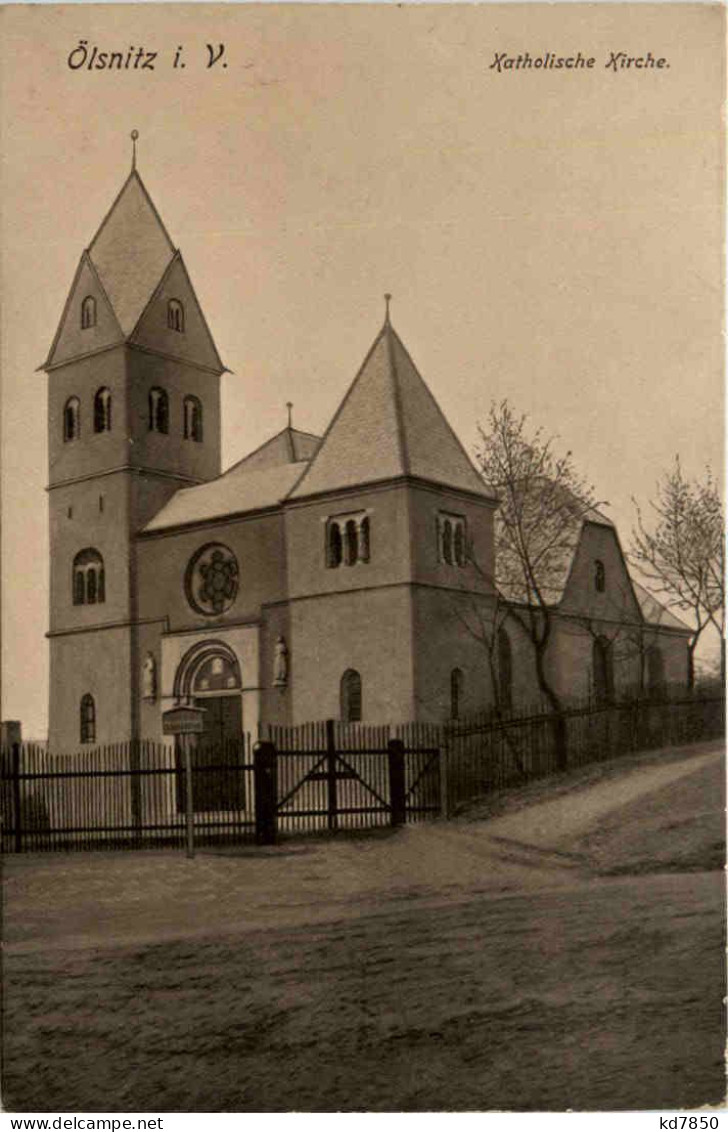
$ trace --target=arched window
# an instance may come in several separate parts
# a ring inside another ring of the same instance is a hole
[[[94,399],[94,432],[99,433],[111,430],[111,393],[108,388],[102,387],[97,392]]]
[[[500,706],[502,710],[508,711],[512,710],[512,650],[509,635],[505,628],[501,627],[498,632],[498,674]]]
[[[237,662],[232,658],[221,655],[215,655],[202,661],[195,673],[192,683],[192,689],[195,695],[202,695],[241,688],[240,670]]]
[[[464,689],[464,676],[463,671],[459,668],[454,668],[451,673],[450,680],[450,719],[457,720],[461,717]]]
[[[665,673],[663,652],[659,646],[655,645],[648,649],[647,654],[647,663],[648,689],[650,694],[655,697],[659,697],[663,695],[665,691]]]
[[[184,420],[184,438],[199,442],[203,441],[203,428],[202,405],[199,399],[194,396],[190,395],[185,397],[183,406]]]
[[[362,562],[369,562],[370,558],[370,522],[368,516],[365,516],[360,523],[359,532],[359,557]]]
[[[169,430],[169,405],[168,396],[165,390],[159,387],[155,387],[150,390],[149,397],[149,429],[163,434],[167,434]]]
[[[463,523],[459,522],[455,524],[454,531],[453,548],[455,564],[460,567],[465,566],[465,535]]]
[[[467,545],[467,529],[465,517],[444,513],[439,513],[437,519],[438,553],[438,561],[447,565],[462,568],[466,567],[468,554]]]
[[[71,441],[77,439],[80,434],[80,403],[78,398],[73,396],[66,401],[63,414],[63,431],[64,441]]]
[[[73,564],[73,601],[74,605],[87,604],[105,603],[105,580],[103,558],[95,548],[85,548],[75,556]]]
[[[341,531],[338,522],[332,521],[328,524],[327,541],[327,563],[329,567],[337,567],[342,564],[343,550]]]
[[[362,683],[360,674],[355,670],[349,669],[343,674],[340,687],[341,715],[342,721],[348,723],[362,721]]]
[[[345,560],[347,565],[352,565],[356,563],[358,558],[358,533],[357,524],[352,518],[346,522],[345,529]]]
[[[594,693],[597,704],[604,705],[611,703],[614,696],[613,663],[612,651],[609,641],[601,637],[594,640],[592,649],[593,667]]]
[[[177,332],[184,332],[184,309],[182,303],[177,299],[172,298],[168,300],[167,315],[167,322],[168,328]]]
[[[84,298],[81,305],[81,329],[87,329],[96,325],[97,317],[97,312],[96,301],[94,297],[90,295]]]
[[[80,704],[80,741],[83,743],[92,743],[96,741],[96,720],[95,703],[91,694],[87,693],[82,698]]]
[[[605,567],[602,560],[596,559],[594,562],[594,584],[596,592],[605,592],[606,580]]]
[[[446,564],[453,565],[453,540],[452,523],[448,518],[444,520],[442,535],[442,556]]]

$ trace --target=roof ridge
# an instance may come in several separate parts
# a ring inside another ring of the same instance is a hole
[[[220,474],[225,475],[262,451],[281,437],[285,433],[289,431],[287,426],[264,441],[251,451],[247,453],[236,461]],[[306,432],[293,428],[293,432],[311,439],[320,441],[322,439],[316,434]],[[294,458],[291,463],[311,462],[305,457],[302,459],[296,458],[294,452]]]
[[[427,382],[420,372],[409,351],[393,326],[391,329],[399,345],[420,381],[429,399],[446,427],[449,434],[467,463],[482,485],[484,491],[496,497],[484,480],[436,399]]]
[[[326,444],[327,440],[353,393],[386,329],[384,325],[375,338],[348,389],[337,408],[321,438],[321,442],[316,452],[292,487],[285,498],[290,498],[299,489],[306,477],[314,468]]]
[[[398,442],[403,470],[405,475],[410,475],[410,467],[409,454],[403,416],[401,391],[392,337],[392,333],[396,334],[388,316],[383,327],[386,333],[389,364],[396,418]]]

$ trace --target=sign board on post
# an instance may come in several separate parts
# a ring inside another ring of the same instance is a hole
[[[181,705],[164,712],[162,718],[164,734],[177,735],[200,733],[204,731],[204,717],[206,709],[196,707],[192,705]]]
[[[186,834],[187,856],[191,859],[194,855],[194,814],[192,790],[192,766],[190,744],[186,737],[192,734],[198,734],[204,731],[204,717],[206,709],[188,705],[180,705],[163,713],[163,733],[167,735],[179,735],[184,760],[186,788]]]

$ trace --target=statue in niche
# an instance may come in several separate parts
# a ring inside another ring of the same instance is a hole
[[[281,688],[286,687],[288,680],[288,649],[285,639],[282,635],[277,638],[274,653],[273,676],[273,686]]]
[[[144,660],[142,667],[142,696],[145,701],[155,702],[157,693],[156,670],[155,658],[149,651]]]

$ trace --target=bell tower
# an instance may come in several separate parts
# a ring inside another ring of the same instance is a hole
[[[136,168],[136,130],[131,171],[88,247],[83,251],[44,368],[48,375],[48,419],[50,546],[50,748],[57,751],[129,739],[138,733],[136,534],[177,489],[212,479],[220,474],[220,377],[224,369],[179,250],[174,246]]]

